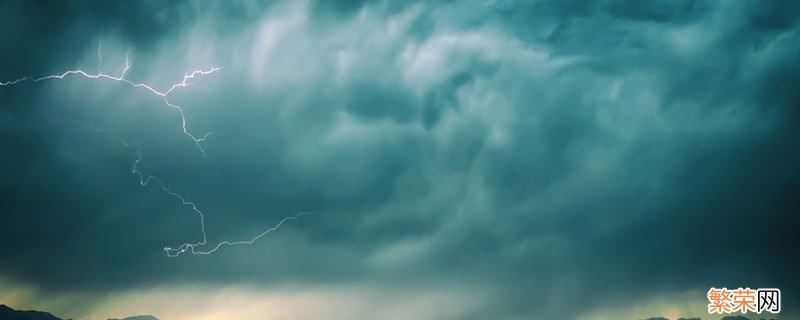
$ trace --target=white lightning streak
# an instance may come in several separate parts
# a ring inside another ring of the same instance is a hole
[[[52,79],[63,79],[70,75],[81,75],[87,78],[96,79],[106,79],[125,83],[137,88],[142,88],[155,95],[161,97],[166,105],[171,108],[177,110],[181,118],[181,124],[183,133],[191,139],[204,157],[207,157],[206,153],[201,144],[214,132],[209,132],[200,137],[198,137],[188,131],[186,116],[182,107],[169,101],[168,97],[175,89],[183,87],[192,86],[192,84],[187,82],[198,76],[211,74],[222,69],[222,67],[212,67],[207,70],[196,70],[190,73],[185,73],[182,81],[174,84],[167,91],[160,91],[149,85],[142,83],[137,83],[124,78],[125,75],[130,68],[128,56],[126,53],[126,66],[119,77],[102,73],[99,69],[102,63],[102,43],[100,43],[97,50],[99,61],[97,74],[92,74],[80,69],[66,71],[60,74],[56,74],[35,78],[29,76],[6,82],[0,82],[0,86],[4,86],[13,85],[25,81],[37,82]]]
[[[50,121],[83,125],[95,131],[106,135],[126,147],[136,146],[137,159],[134,160],[131,166],[131,173],[137,175],[141,186],[146,186],[154,182],[167,194],[179,200],[182,205],[189,207],[199,216],[202,236],[202,240],[195,243],[185,243],[175,248],[167,246],[163,248],[168,257],[176,257],[183,253],[188,252],[197,255],[208,255],[217,251],[223,246],[228,246],[252,244],[262,237],[278,229],[285,221],[297,219],[302,216],[314,212],[302,212],[284,218],[275,225],[265,230],[249,240],[237,241],[223,241],[218,243],[210,250],[202,250],[207,244],[207,237],[204,214],[193,201],[189,201],[182,195],[173,191],[157,176],[144,174],[137,168],[143,159],[142,146],[137,143],[131,143],[121,138],[110,131],[100,128],[89,122],[74,120],[49,119]],[[6,82],[0,82],[0,86],[9,86],[25,81],[36,82],[49,79],[62,79],[69,75],[77,74],[92,79],[102,78],[126,83],[136,88],[143,88],[155,95],[162,97],[166,105],[177,110],[181,116],[183,133],[190,137],[205,158],[205,152],[200,143],[206,140],[210,132],[199,138],[188,132],[186,119],[183,109],[179,106],[172,103],[168,100],[168,95],[178,88],[192,86],[188,81],[200,75],[206,75],[218,71],[222,67],[213,67],[208,70],[198,70],[185,74],[182,81],[172,85],[167,91],[160,91],[148,85],[141,83],[136,83],[124,78],[131,66],[127,52],[126,55],[126,63],[121,75],[117,77],[102,73],[100,69],[102,65],[102,43],[99,43],[97,51],[99,61],[97,74],[91,74],[79,69],[67,71],[61,74],[55,74],[37,78],[25,77]]]

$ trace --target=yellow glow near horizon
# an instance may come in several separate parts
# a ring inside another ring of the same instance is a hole
[[[245,286],[232,286],[218,287],[189,285],[117,292],[94,298],[84,295],[73,294],[45,295],[34,287],[14,285],[7,281],[0,281],[0,299],[15,309],[32,309],[50,312],[59,317],[78,319],[107,319],[149,314],[164,320],[293,319],[452,319],[473,310],[481,305],[482,299],[478,296],[465,293],[461,290],[449,290],[401,291],[362,287],[264,288]]]

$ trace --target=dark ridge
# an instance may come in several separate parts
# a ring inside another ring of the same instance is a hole
[[[66,319],[59,318],[49,313],[40,311],[28,310],[16,310],[0,303],[0,320],[64,320]],[[152,315],[140,315],[125,318],[123,319],[108,319],[111,320],[160,320]]]
[[[16,310],[0,303],[0,320],[64,320],[49,313],[40,311],[24,310]]]

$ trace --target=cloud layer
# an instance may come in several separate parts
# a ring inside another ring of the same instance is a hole
[[[82,78],[0,87],[0,138],[5,154],[0,161],[0,275],[13,284],[37,286],[43,293],[93,296],[106,292],[134,292],[167,286],[202,286],[208,290],[240,285],[267,292],[275,286],[295,288],[357,287],[400,305],[411,292],[447,292],[440,305],[425,305],[418,318],[486,319],[575,318],[610,306],[644,303],[661,296],[705,291],[710,286],[784,287],[787,311],[800,285],[790,271],[800,261],[790,248],[797,225],[800,150],[797,5],[788,0],[757,4],[723,1],[611,1],[315,2],[219,2],[71,3],[0,3],[0,27],[11,32],[0,46],[0,81],[76,68],[97,69],[96,42],[103,41],[102,71],[121,72],[128,49],[133,65],[128,77],[163,88],[193,69],[224,66],[221,72],[199,79],[170,98],[185,107],[192,133],[215,132],[206,144],[206,160],[181,133],[179,116],[157,99],[124,85]],[[251,246],[227,247],[212,256],[163,257],[162,246],[196,241],[200,235],[196,215],[154,187],[141,187],[129,172],[136,151],[84,127],[49,121],[55,119],[86,120],[144,146],[143,171],[156,175],[203,208],[210,242],[248,239],[288,215],[303,211],[320,212],[288,224]]]

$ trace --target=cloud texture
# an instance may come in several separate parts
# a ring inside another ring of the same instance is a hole
[[[176,92],[170,99],[186,107],[190,132],[215,132],[205,144],[206,160],[182,134],[179,115],[148,94],[117,83],[78,77],[0,87],[0,274],[9,290],[33,285],[40,296],[82,296],[85,307],[65,311],[79,316],[98,314],[91,302],[116,291],[121,297],[201,286],[198,302],[213,301],[214,291],[246,285],[245,296],[271,295],[275,288],[307,292],[318,302],[333,289],[354,293],[341,299],[355,301],[343,317],[374,319],[381,309],[363,305],[364,297],[380,298],[386,306],[414,305],[413,292],[437,296],[419,303],[419,314],[398,314],[398,318],[449,319],[543,319],[584,317],[595,312],[691,292],[702,306],[708,287],[782,287],[786,312],[791,312],[800,284],[792,272],[799,261],[793,246],[800,208],[800,120],[798,4],[792,1],[495,1],[391,2],[393,1],[311,2],[210,1],[194,2],[0,2],[0,26],[8,35],[0,45],[0,81],[50,74],[73,68],[97,70],[97,41],[103,41],[103,72],[120,73],[128,49],[133,66],[128,77],[163,89],[191,70],[223,65],[224,69]],[[165,258],[161,247],[199,239],[196,215],[154,187],[142,187],[128,171],[137,154],[105,135],[50,119],[85,120],[143,146],[142,171],[159,176],[172,188],[197,203],[205,213],[209,242],[248,239],[286,216],[302,211],[319,212],[288,224],[251,246],[226,247],[213,255]],[[301,313],[290,317],[321,319],[321,314]]]

